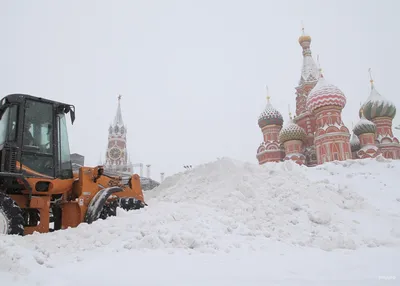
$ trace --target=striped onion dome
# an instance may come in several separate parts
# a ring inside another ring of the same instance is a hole
[[[360,150],[361,146],[359,138],[353,133],[351,139],[350,138],[351,151],[354,152],[358,152],[356,151]]]
[[[359,113],[361,119],[361,108],[363,112],[366,119],[371,120],[378,117],[389,117],[393,119],[396,114],[396,107],[393,102],[383,97],[375,88],[372,79],[371,82],[371,90],[370,95],[366,101],[361,107]]]
[[[304,141],[306,138],[306,134],[305,130],[298,125],[294,123],[292,119],[290,119],[289,123],[281,129],[280,133],[279,134],[279,139],[280,143],[283,143],[292,140],[300,140]]]
[[[371,133],[375,133],[376,131],[376,125],[371,121],[365,118],[362,111],[361,112],[361,117],[357,124],[354,126],[353,130],[354,134],[358,136],[362,134]]]
[[[326,106],[337,106],[343,109],[346,103],[346,97],[340,89],[334,85],[326,81],[322,74],[321,74],[320,78],[315,86],[308,95],[306,104],[307,108],[310,112],[314,112],[317,109]]]
[[[267,99],[267,104],[263,112],[259,115],[258,122],[259,127],[262,128],[266,126],[273,125],[283,126],[283,118],[280,112],[274,108],[270,102],[269,97]]]

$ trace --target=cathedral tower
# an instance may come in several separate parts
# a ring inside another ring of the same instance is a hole
[[[377,147],[381,150],[384,157],[394,159],[400,159],[400,147],[399,140],[393,135],[392,128],[392,121],[396,114],[396,108],[394,104],[390,101],[383,97],[376,89],[371,75],[371,88],[370,95],[367,100],[362,106],[359,113],[360,119],[363,115],[367,119],[372,121],[376,126],[376,139]]]
[[[307,159],[306,162],[307,166],[313,166],[317,165],[316,152],[314,146],[315,119],[313,114],[307,110],[306,106],[307,98],[310,92],[316,85],[320,76],[320,72],[312,56],[312,53],[310,48],[311,38],[309,35],[305,35],[303,27],[303,33],[299,38],[299,43],[302,48],[303,61],[299,83],[296,89],[296,115],[294,119],[294,123],[298,124],[301,128],[305,130],[307,137],[305,143],[305,154]]]
[[[340,89],[326,81],[322,74],[321,74],[317,84],[312,90],[308,96],[307,101],[307,108],[315,117],[316,121],[315,142],[318,164],[337,160],[340,161],[351,159],[350,133],[348,129],[343,123],[341,116],[342,109],[345,107],[346,101],[346,97]]]
[[[294,123],[290,112],[289,114],[289,123],[283,127],[279,134],[279,141],[284,145],[285,153],[286,154],[284,160],[290,160],[294,161],[298,164],[301,165],[305,164],[306,159],[304,155],[304,150],[303,143],[306,138],[306,134],[303,128]]]
[[[118,100],[118,104],[116,114],[113,123],[109,126],[108,143],[106,155],[105,170],[110,172],[119,173],[125,172],[130,173],[132,172],[132,165],[129,161],[128,163],[127,141],[126,139],[127,129],[123,122],[121,108],[121,95],[119,95]]]
[[[376,125],[372,122],[364,117],[363,113],[362,111],[362,115],[359,121],[353,129],[354,134],[359,138],[360,145],[360,149],[356,153],[358,158],[373,158],[380,154],[380,150],[376,146],[375,141]]]
[[[267,104],[264,110],[260,115],[258,119],[258,124],[262,132],[263,136],[263,141],[258,148],[256,157],[260,165],[269,162],[277,162],[281,161],[284,157],[284,151],[280,145],[278,136],[283,124],[283,118],[280,112],[274,108],[270,102],[270,98],[268,94],[267,99]]]

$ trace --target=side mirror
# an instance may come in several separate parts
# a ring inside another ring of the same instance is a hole
[[[71,124],[73,124],[75,120],[75,107],[73,106],[71,106],[70,114],[71,120]]]
[[[70,113],[71,123],[73,124],[75,120],[75,109],[74,105],[62,105],[58,107],[57,112],[59,113],[63,113],[65,114]]]

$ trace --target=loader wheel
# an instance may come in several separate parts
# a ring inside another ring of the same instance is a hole
[[[104,220],[109,217],[114,216],[116,216],[117,208],[119,206],[117,198],[113,200],[105,203],[100,214],[99,218]]]
[[[12,198],[5,194],[0,191],[0,234],[20,235],[24,235],[24,222],[23,213],[21,209],[15,202]]]

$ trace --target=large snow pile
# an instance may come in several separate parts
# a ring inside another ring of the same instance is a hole
[[[302,167],[290,161],[260,166],[224,158],[198,167],[192,170],[167,178],[162,185],[149,194],[154,199],[149,202],[153,211],[164,212],[165,216],[160,223],[157,234],[151,237],[159,247],[176,246],[184,246],[201,250],[210,249],[228,251],[235,248],[263,249],[272,239],[295,245],[316,247],[326,250],[341,248],[354,249],[359,247],[394,246],[400,246],[400,162],[386,160],[382,158],[329,163],[313,168]],[[178,233],[165,224],[172,218],[180,229]],[[171,232],[175,234],[175,241],[170,238]],[[174,246],[177,239],[184,243]],[[146,228],[151,226],[140,226]]]
[[[285,264],[284,260],[279,260],[280,255],[297,252],[301,249],[330,253],[344,250],[352,253],[366,248],[374,251],[374,258],[387,249],[400,247],[400,162],[381,158],[328,163],[314,168],[303,167],[291,162],[273,163],[260,166],[224,158],[169,177],[156,190],[145,192],[148,208],[130,212],[118,211],[118,216],[89,225],[83,224],[76,228],[45,234],[35,234],[23,237],[0,236],[0,273],[11,273],[15,275],[27,275],[22,285],[27,285],[30,279],[41,281],[40,269],[64,268],[68,265],[81,265],[85,261],[105,259],[107,265],[117,263],[116,255],[125,255],[119,267],[135,262],[140,264],[141,259],[136,260],[137,255],[154,253],[219,254],[240,255],[258,254],[266,252],[270,258]],[[392,253],[400,253],[398,248],[384,257],[390,261]],[[362,266],[378,271],[375,264]],[[306,253],[292,259],[302,261]],[[352,260],[344,257],[337,265]],[[380,271],[381,275],[394,275]],[[38,279],[31,277],[36,274]]]

